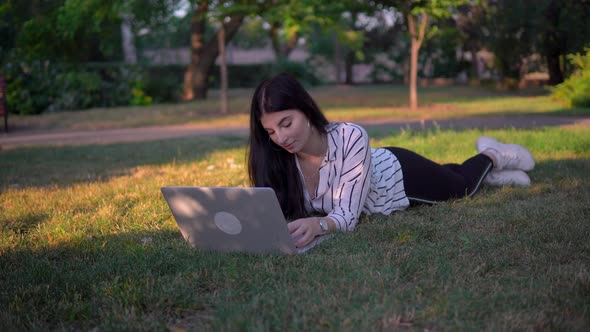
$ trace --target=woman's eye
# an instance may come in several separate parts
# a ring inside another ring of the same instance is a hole
[[[285,129],[286,128],[290,127],[292,123],[290,122],[284,125]]]

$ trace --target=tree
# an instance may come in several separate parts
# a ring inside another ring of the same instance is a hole
[[[526,70],[525,59],[534,52],[534,43],[536,36],[535,29],[541,16],[541,9],[535,1],[535,3],[524,0],[489,0],[488,22],[486,25],[488,33],[485,40],[488,47],[494,54],[494,61],[495,67],[500,75],[504,85],[510,89],[515,89]]]
[[[399,1],[377,1],[382,5],[394,7],[404,15],[406,26],[411,39],[409,98],[409,102],[411,110],[416,110],[418,106],[417,83],[417,70],[419,50],[427,35],[427,31],[429,28],[429,21],[448,17],[452,14],[451,10],[463,4],[467,3],[468,0],[440,0],[436,1],[424,0],[405,0]]]
[[[418,53],[424,39],[426,28],[428,24],[428,14],[425,10],[416,11],[416,14],[412,13],[409,9],[405,14],[407,21],[408,31],[410,35],[411,39],[410,75],[410,93],[409,100],[410,108],[413,110],[417,109],[418,105],[417,88],[417,75]],[[418,20],[416,19],[415,15],[420,15]],[[418,22],[418,29],[416,26],[417,20]]]
[[[525,59],[532,54],[539,53],[543,55],[549,74],[549,83],[553,85],[564,80],[564,55],[571,53],[580,52],[590,40],[590,0],[541,0],[533,2],[525,0],[488,0],[484,2],[487,8],[487,21],[482,25],[487,33],[483,38],[488,47],[494,52],[496,67],[501,75],[509,82],[517,82],[527,70]]]
[[[75,62],[117,60],[122,58],[121,27],[123,17],[127,16],[132,29],[136,31],[143,28],[150,28],[155,25],[166,21],[173,13],[179,1],[174,0],[46,0],[6,0],[0,7],[0,14],[10,24],[11,38],[1,45],[4,55],[9,52],[18,51],[18,59],[35,60],[51,60],[63,62]],[[0,24],[0,31],[7,29],[6,25]]]
[[[208,90],[208,78],[213,69],[215,61],[219,54],[219,50],[218,35],[221,31],[217,31],[206,41],[206,30],[207,26],[206,21],[210,15],[222,23],[223,27],[225,45],[235,36],[246,16],[255,12],[259,5],[249,5],[249,1],[227,2],[218,2],[205,0],[199,1],[196,5],[192,14],[191,26],[190,57],[190,62],[185,73],[183,92],[183,100],[206,99]]]
[[[344,0],[336,1],[321,1],[322,6],[314,5],[313,10],[316,16],[314,21],[307,19],[307,35],[309,48],[312,54],[331,59],[335,67],[336,75],[336,79],[338,83],[342,82],[341,77],[341,73],[343,66],[345,74],[344,83],[349,84],[353,84],[353,73],[352,68],[356,61],[364,57],[363,50],[363,46],[366,40],[365,34],[366,32],[365,28],[359,20],[360,16],[366,17],[371,15],[375,9],[375,6],[369,2],[358,0]]]
[[[571,53],[580,52],[590,41],[590,0],[545,0],[542,4],[536,4],[542,8],[543,19],[539,21],[539,34],[540,48],[546,60],[549,74],[549,85],[555,85],[564,81],[564,75],[561,64],[565,55]]]
[[[313,35],[316,29],[322,29],[324,33],[328,32],[339,24],[343,13],[352,8],[357,0],[343,0],[339,1],[331,0],[322,1],[310,0],[270,0],[268,8],[262,15],[270,27],[268,31],[271,42],[277,61],[283,61],[287,59],[289,55],[296,46],[299,38],[304,36],[309,37]]]
[[[289,55],[296,46],[299,39],[306,15],[304,14],[308,4],[306,1],[299,2],[279,0],[271,0],[269,9],[264,13],[264,17],[270,26],[268,33],[271,41],[271,45],[275,54],[277,62],[286,61]]]
[[[486,11],[486,2],[477,1],[476,2],[459,6],[457,12],[454,18],[455,24],[460,36],[460,40],[463,47],[471,56],[471,66],[470,75],[471,79],[479,80],[479,62],[477,58],[477,53],[482,49],[484,36],[483,27]]]
[[[223,24],[221,24],[219,29],[218,38],[218,45],[220,52],[219,59],[220,57],[220,97],[221,113],[228,113],[228,79],[226,59],[225,46],[225,30]]]

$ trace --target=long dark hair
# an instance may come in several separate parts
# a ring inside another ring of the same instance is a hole
[[[251,184],[256,187],[270,187],[274,189],[286,219],[296,219],[308,216],[305,207],[305,200],[303,184],[300,178],[296,165],[295,156],[277,145],[272,141],[260,121],[261,116],[265,113],[296,109],[304,113],[312,126],[320,133],[325,134],[328,121],[310,95],[296,79],[287,73],[283,73],[263,81],[257,88],[252,99],[250,115],[250,130],[248,154],[248,170]]]

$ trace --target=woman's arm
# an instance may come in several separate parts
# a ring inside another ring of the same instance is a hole
[[[341,171],[339,175],[338,184],[334,191],[333,198],[333,209],[328,215],[335,223],[336,229],[343,231],[349,231],[353,230],[357,223],[369,191],[371,170],[371,152],[368,135],[362,127],[348,124],[348,132],[342,132],[341,135],[346,139],[342,142],[343,152],[341,158],[343,158]]]
[[[288,223],[288,228],[292,238],[297,240],[296,244],[295,242],[296,247],[300,248],[305,246],[309,244],[315,237],[336,231],[336,226],[335,221],[328,217],[310,217],[308,218],[304,218],[298,219],[292,222]],[[324,232],[321,228],[320,223],[320,219],[325,220],[328,227],[328,231]]]
[[[368,135],[363,128],[352,124],[347,124],[341,128],[337,136],[337,148],[342,149],[338,155],[341,160],[337,163],[341,168],[335,181],[336,185],[333,189],[332,203],[333,207],[331,212],[325,217],[313,217],[298,219],[288,224],[289,230],[293,238],[297,239],[296,246],[301,247],[306,245],[319,235],[323,234],[318,220],[323,218],[327,221],[329,232],[338,230],[345,231],[352,231],[357,223],[369,191],[371,164],[371,152]]]

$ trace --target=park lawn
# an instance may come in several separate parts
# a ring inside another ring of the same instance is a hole
[[[336,121],[344,120],[351,121],[397,119],[443,119],[473,115],[545,114],[568,115],[588,114],[589,109],[566,109],[560,104],[550,99],[545,90],[539,88],[520,92],[501,92],[482,87],[457,86],[420,88],[419,93],[421,109],[412,112],[408,108],[408,92],[406,87],[393,85],[361,85],[359,86],[326,86],[311,88],[310,92],[329,119]],[[218,91],[211,91],[209,99],[185,103],[91,109],[78,112],[64,112],[50,113],[34,116],[11,116],[10,121],[11,126],[19,130],[86,130],[164,125],[192,124],[205,126],[220,125],[248,125],[248,115],[253,89],[232,89],[229,93],[230,99],[229,106],[230,112],[225,115],[219,113]]]
[[[373,132],[372,146],[395,145],[409,148],[440,162],[459,162],[473,154],[476,137],[485,134],[526,145],[534,154],[538,164],[530,174],[534,185],[527,188],[484,188],[481,194],[469,199],[414,208],[388,216],[364,216],[353,233],[340,233],[305,255],[290,257],[270,255],[220,254],[191,249],[184,243],[159,189],[163,185],[247,186],[245,167],[245,137],[207,137],[126,144],[31,148],[0,151],[0,330],[153,330],[178,329],[201,330],[401,330],[588,330],[590,323],[590,128],[580,126],[527,129]]]

